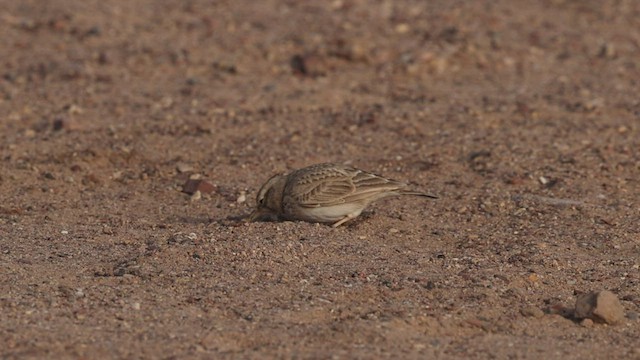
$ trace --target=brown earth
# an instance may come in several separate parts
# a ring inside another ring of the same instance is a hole
[[[460,1],[203,1],[0,0],[0,201],[0,358],[380,358],[640,358],[640,22],[640,2],[632,0]],[[341,228],[300,222],[244,223],[258,188],[272,173],[326,161],[346,162],[440,195],[440,200],[390,199],[374,205],[363,217]],[[619,326],[574,320],[571,311],[580,293],[610,289],[625,307],[625,320]],[[212,193],[191,198],[180,190],[188,178],[199,176],[215,185]]]

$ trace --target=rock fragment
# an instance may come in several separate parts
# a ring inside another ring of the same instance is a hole
[[[54,131],[59,131],[63,130],[70,131],[75,131],[82,130],[82,125],[76,120],[71,118],[65,117],[59,117],[54,120],[52,126]]]
[[[185,183],[182,188],[182,192],[192,195],[198,191],[203,194],[209,194],[215,191],[215,186],[209,182],[205,180],[188,179]]]
[[[594,323],[594,321],[589,318],[584,318],[580,323],[580,325],[586,328],[590,328],[593,327]]]
[[[520,313],[524,316],[529,317],[540,318],[544,316],[544,311],[537,307],[532,305],[524,307],[520,310]]]
[[[290,60],[290,65],[292,72],[296,75],[314,77],[318,77],[326,75],[328,71],[328,66],[325,58],[317,54],[311,54],[299,55],[299,54],[293,56]]]
[[[242,204],[242,203],[246,202],[246,192],[242,190],[236,201],[238,204]]]
[[[603,290],[605,291],[593,292],[581,295],[577,300],[574,314],[577,319],[590,319],[597,323],[605,323],[613,325],[620,323],[624,320],[624,308],[615,294],[609,291]]]
[[[189,164],[181,162],[176,165],[176,170],[180,173],[189,173],[194,172],[194,167]]]

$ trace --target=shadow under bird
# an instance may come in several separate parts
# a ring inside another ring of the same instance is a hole
[[[332,163],[323,163],[302,168],[286,174],[277,174],[270,178],[262,187],[257,195],[257,207],[249,217],[249,221],[258,221],[299,220],[317,223],[331,223],[334,228],[358,216],[372,202],[391,196],[410,195],[437,198],[433,195],[409,189],[407,184],[390,179],[345,165]]]

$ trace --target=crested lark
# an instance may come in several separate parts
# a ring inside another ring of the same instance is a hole
[[[257,195],[257,209],[249,216],[250,221],[263,220],[299,220],[322,223],[332,223],[336,227],[358,216],[372,202],[389,196],[406,195],[414,195],[432,198],[438,198],[436,196],[407,189],[407,184],[386,178],[344,165],[331,163],[323,163],[296,170],[288,174],[278,174],[270,178],[262,187]]]

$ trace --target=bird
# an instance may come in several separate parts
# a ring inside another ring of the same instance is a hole
[[[298,169],[288,173],[280,173],[273,176],[266,181],[257,194],[256,199],[256,208],[249,216],[249,221],[294,221],[298,220],[316,223],[327,223],[337,227],[359,216],[364,209],[373,202],[390,196],[411,195],[437,199],[435,195],[413,190],[405,183],[390,179],[346,165],[335,163],[321,163]]]

